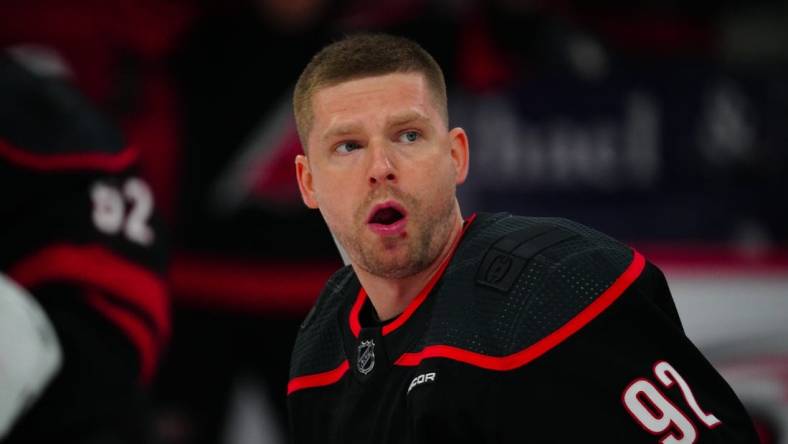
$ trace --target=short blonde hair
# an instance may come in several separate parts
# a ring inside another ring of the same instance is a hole
[[[419,73],[423,74],[434,96],[436,107],[448,126],[448,108],[445,81],[441,68],[429,53],[416,43],[406,38],[378,33],[362,33],[348,36],[325,47],[314,56],[302,72],[296,84],[293,97],[293,106],[298,134],[305,152],[308,133],[311,128],[313,117],[311,104],[312,98],[318,89],[336,85],[351,80],[394,73]]]

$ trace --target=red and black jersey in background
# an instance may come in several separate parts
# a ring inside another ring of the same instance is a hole
[[[8,442],[51,442],[62,440],[73,442],[145,442],[148,435],[144,397],[145,388],[151,381],[170,334],[169,298],[165,280],[164,235],[149,186],[140,178],[138,167],[139,148],[125,144],[122,134],[78,93],[63,81],[37,76],[5,54],[0,59],[0,192],[3,204],[0,210],[0,269],[35,296],[52,323],[63,348],[64,365],[39,400],[18,423]]]
[[[292,358],[288,398],[292,437],[294,443],[488,443],[653,442],[758,443],[758,439],[748,414],[732,390],[685,335],[663,274],[639,253],[595,231],[564,219],[517,217],[502,213],[469,220],[454,252],[401,314],[386,323],[376,322],[369,298],[350,267],[343,268],[330,279],[315,307],[301,327]]]

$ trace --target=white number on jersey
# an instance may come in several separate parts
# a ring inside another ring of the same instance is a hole
[[[137,178],[131,177],[123,185],[122,190],[100,181],[94,183],[91,189],[91,196],[93,203],[93,221],[98,230],[106,234],[115,235],[122,231],[129,240],[144,245],[150,245],[154,239],[154,232],[148,225],[148,221],[153,211],[153,200],[151,191],[145,182]],[[128,213],[126,208],[127,200],[130,206]]]
[[[632,382],[624,391],[622,398],[625,408],[636,421],[647,431],[660,437],[659,442],[665,444],[690,444],[696,442],[697,436],[697,429],[689,417],[672,403],[657,386],[647,379],[639,378]],[[654,375],[665,388],[670,388],[677,384],[685,400],[696,417],[709,428],[714,428],[722,423],[715,415],[704,412],[699,405],[690,387],[680,374],[667,361],[660,361],[654,367]]]

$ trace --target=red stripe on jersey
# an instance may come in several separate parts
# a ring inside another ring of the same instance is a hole
[[[351,309],[349,316],[349,323],[351,331],[355,337],[359,336],[361,329],[359,318],[359,314],[365,300],[367,296],[366,292],[362,286],[357,293],[357,297],[355,302]]]
[[[345,359],[338,367],[330,371],[297,377],[289,381],[287,388],[287,394],[289,395],[299,390],[310,388],[330,385],[340,380],[349,369],[349,362]]]
[[[382,331],[382,335],[386,335],[397,329],[406,322],[424,301],[440,278],[450,262],[458,246],[460,241],[476,217],[476,212],[466,220],[459,236],[453,242],[449,254],[417,296],[413,299],[403,312],[392,322],[383,326]],[[361,329],[359,318],[359,313],[367,296],[366,292],[363,287],[359,290],[357,298],[351,310],[349,318],[350,328],[356,338],[358,337]]]
[[[75,245],[62,244],[49,246],[15,264],[8,274],[22,285],[29,288],[42,284],[56,282],[73,282],[102,290],[120,298],[125,302],[138,308],[149,315],[156,326],[162,340],[167,340],[170,326],[169,309],[166,285],[156,274],[117,255],[104,247],[97,245]]]
[[[403,354],[394,364],[402,366],[415,366],[420,364],[422,360],[432,358],[446,358],[470,364],[490,370],[505,371],[521,367],[538,358],[570,337],[598,316],[623,294],[626,289],[639,277],[645,266],[645,258],[635,250],[632,261],[625,271],[614,281],[612,285],[583,310],[565,324],[552,333],[530,346],[519,352],[501,357],[484,355],[455,347],[444,345],[435,345],[426,347],[419,352]]]
[[[129,146],[117,153],[88,153],[48,154],[34,153],[15,146],[0,138],[0,156],[9,162],[26,168],[41,171],[84,170],[98,170],[115,173],[127,169],[137,160],[139,153],[137,147]]]
[[[93,291],[88,294],[87,298],[89,303],[106,318],[120,329],[136,347],[140,363],[140,372],[139,377],[141,383],[147,385],[151,382],[156,370],[159,347],[152,333],[139,318],[128,311],[109,302],[98,292]]]

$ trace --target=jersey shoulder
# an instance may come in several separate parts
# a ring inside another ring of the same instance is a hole
[[[519,217],[506,214],[495,214],[478,218],[479,226],[468,232],[445,275],[435,301],[432,325],[423,345],[447,345],[494,358],[505,357],[518,353],[553,334],[591,307],[599,306],[601,298],[614,299],[638,278],[643,268],[642,257],[627,246],[597,231],[576,222],[560,218]]]
[[[313,307],[302,323],[294,345],[290,368],[290,378],[319,373],[333,369],[340,365],[345,359],[345,355],[339,321],[338,321],[341,309],[351,295],[358,292],[360,285],[351,267],[345,266],[336,272],[330,277]]]

